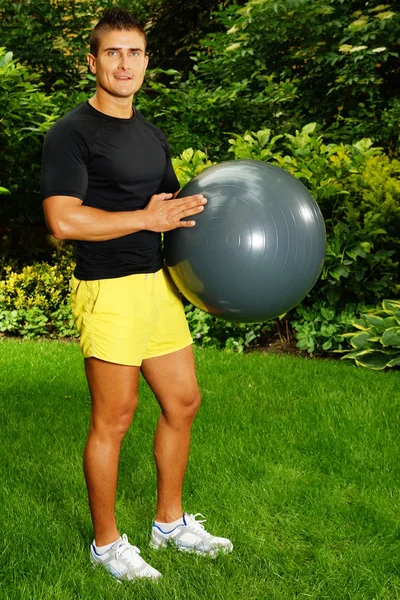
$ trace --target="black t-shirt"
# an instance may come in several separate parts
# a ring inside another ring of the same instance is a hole
[[[144,209],[153,195],[161,192],[174,193],[179,189],[179,183],[173,170],[168,142],[162,132],[136,111],[131,119],[114,118],[98,111],[87,102],[78,106],[55,124],[46,135],[43,152],[42,179],[42,193],[44,198],[52,196],[72,196],[81,199],[84,205],[112,212]],[[113,278],[132,274],[156,272],[162,267],[161,234],[149,231],[140,231],[122,237],[106,241],[73,241],[77,261],[75,277],[86,280]]]

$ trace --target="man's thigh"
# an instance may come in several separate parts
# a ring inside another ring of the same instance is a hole
[[[139,367],[123,365],[108,362],[94,358],[89,358],[85,360],[85,369],[92,402],[92,419],[99,419],[111,423],[119,420],[121,416],[132,417],[137,405],[140,371]]]
[[[190,401],[199,394],[198,384],[196,374],[196,369],[192,346],[190,345],[180,350],[158,357],[143,360],[141,368],[142,373],[154,393],[162,408],[178,399]]]

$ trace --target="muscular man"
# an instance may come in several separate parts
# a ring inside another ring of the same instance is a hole
[[[102,565],[117,579],[158,578],[161,574],[142,559],[137,548],[129,544],[126,534],[121,536],[116,523],[115,505],[120,445],[130,425],[137,403],[139,377],[142,373],[156,397],[161,409],[154,441],[154,451],[157,470],[157,507],[150,542],[153,548],[160,548],[170,542],[182,550],[205,554],[233,550],[229,539],[212,536],[194,515],[182,513],[182,485],[188,457],[191,426],[200,402],[190,335],[179,294],[163,268],[160,233],[179,227],[194,227],[196,220],[182,221],[182,217],[195,216],[203,210],[206,199],[201,195],[176,199],[179,184],[172,168],[169,145],[163,133],[135,110],[132,103],[135,92],[141,87],[148,61],[145,32],[128,12],[115,7],[107,12],[93,30],[90,41],[89,68],[96,77],[96,93],[88,102],[80,105],[55,124],[45,138],[42,181],[45,217],[49,228],[56,238],[73,240],[76,256],[76,268],[72,284],[72,307],[78,328],[91,400],[90,428],[84,454],[84,470],[95,537],[90,550],[93,565]]]

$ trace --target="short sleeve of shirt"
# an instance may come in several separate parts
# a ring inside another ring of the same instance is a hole
[[[84,201],[88,185],[88,171],[87,167],[89,155],[89,148],[87,143],[80,132],[61,120],[49,130],[44,141],[41,182],[41,187],[43,198],[57,195],[77,197]]]
[[[162,139],[166,154],[166,166],[163,177],[158,190],[157,193],[174,193],[178,191],[180,187],[179,182],[174,171],[171,159],[171,151],[167,140],[164,135]]]

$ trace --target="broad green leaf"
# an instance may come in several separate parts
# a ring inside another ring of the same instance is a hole
[[[347,250],[346,249],[346,254],[352,258],[356,260],[358,256],[359,257],[365,258],[366,254],[364,250],[362,249],[360,245],[355,245],[357,246],[353,246]]]
[[[360,245],[363,250],[367,253],[369,253],[372,247],[372,244],[369,242],[361,242]]]
[[[391,360],[389,362],[387,365],[389,367],[400,366],[400,354]]]
[[[400,347],[400,327],[398,326],[396,327],[392,327],[388,329],[383,333],[382,338],[382,344],[385,346]]]
[[[306,134],[310,134],[314,132],[317,124],[315,123],[317,122],[313,122],[306,125],[302,128],[302,133]]]
[[[193,156],[194,152],[193,148],[187,148],[182,152],[181,157],[184,161],[189,162],[190,162]]]
[[[397,327],[399,323],[395,317],[387,317],[383,319],[384,321],[385,328],[389,329],[389,328],[393,327]]]
[[[392,312],[399,311],[400,311],[400,301],[392,300],[383,300],[382,305],[385,310],[388,310]]]
[[[356,364],[373,370],[381,370],[388,366],[389,358],[387,354],[383,352],[375,350],[371,350],[364,353],[360,356],[355,359]]]
[[[370,331],[371,329],[372,328],[368,327],[364,321],[360,319],[356,319],[351,322],[351,323],[355,328],[366,331]]]
[[[348,278],[349,274],[349,272],[344,268],[345,267],[339,266],[334,269],[329,270],[329,274],[334,278],[338,280],[340,279],[340,277]]]
[[[11,61],[13,57],[13,53],[12,52],[8,52],[1,58],[0,63],[0,67],[3,68],[7,66]]]
[[[362,355],[365,351],[358,350],[355,350],[348,352],[346,355],[341,358],[341,360],[350,359],[354,359],[360,355]]]
[[[368,343],[371,337],[372,337],[369,331],[362,331],[353,336],[351,340],[351,344],[354,348],[359,349],[369,347]]]
[[[385,330],[385,326],[383,317],[379,317],[371,314],[364,314],[363,317],[366,323],[375,328],[380,332],[386,331]]]

